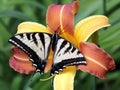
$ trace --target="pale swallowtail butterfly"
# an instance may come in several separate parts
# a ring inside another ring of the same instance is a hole
[[[35,68],[36,66],[36,72],[40,72],[38,73],[43,74],[47,61],[51,46],[54,53],[53,58],[53,62],[50,73],[53,74],[57,74],[60,72],[58,71],[63,71],[63,68],[67,67],[65,66],[82,65],[86,65],[86,61],[84,55],[72,44],[70,42],[59,36],[58,35],[57,33],[51,34],[39,32],[32,32],[28,33],[25,33],[17,34],[10,38],[9,41],[11,43],[16,46],[27,54],[28,54],[32,63]]]

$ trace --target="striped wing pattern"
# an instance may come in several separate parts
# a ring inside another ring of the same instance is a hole
[[[53,62],[51,70],[51,75],[54,74],[58,74],[60,70],[61,72],[66,66],[79,65],[86,65],[86,61],[82,53],[73,45],[68,41],[58,36],[56,33],[52,35],[47,33],[43,33],[36,32],[32,33],[27,33],[17,34],[10,38],[9,41],[9,42],[13,44],[22,50],[30,56],[30,61],[32,61],[34,67],[35,65],[36,69],[36,72],[40,72],[41,74],[44,73],[44,68],[45,68],[48,57],[50,51],[50,47],[52,46],[54,53],[53,58]]]
[[[46,33],[24,33],[22,34],[17,34],[9,39],[9,43],[10,42],[15,45],[26,53],[30,56],[30,60],[32,61],[34,67],[35,66],[36,68],[36,72],[44,73],[42,72],[44,72],[45,64],[46,66],[46,61],[48,57],[50,48],[51,40],[51,35]]]
[[[60,72],[58,71],[62,71],[64,67],[65,69],[66,66],[79,65],[86,65],[86,61],[83,55],[76,47],[66,40],[62,38],[59,37],[57,41],[57,42],[55,50],[53,59],[53,63],[51,71],[51,74],[56,74]]]

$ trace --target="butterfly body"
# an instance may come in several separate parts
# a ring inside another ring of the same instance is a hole
[[[86,65],[86,61],[82,53],[72,44],[63,38],[59,37],[56,31],[52,36],[52,34],[36,32],[32,33],[27,33],[17,34],[10,38],[9,41],[11,43],[19,48],[27,54],[29,55],[30,59],[30,60],[33,64],[34,67],[35,65],[36,71],[36,72],[43,73],[44,73],[44,71],[47,61],[49,54],[51,46],[54,53],[53,56],[53,61],[50,73],[52,74],[56,74],[63,70],[66,66],[79,65]]]

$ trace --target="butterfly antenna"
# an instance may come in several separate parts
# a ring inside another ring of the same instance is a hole
[[[54,77],[55,75],[55,74],[49,77],[44,79],[40,79],[40,81],[46,81]]]

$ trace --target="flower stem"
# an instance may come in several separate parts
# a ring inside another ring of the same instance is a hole
[[[25,85],[23,89],[23,90],[27,90],[32,82],[33,76],[33,74],[32,74]]]

